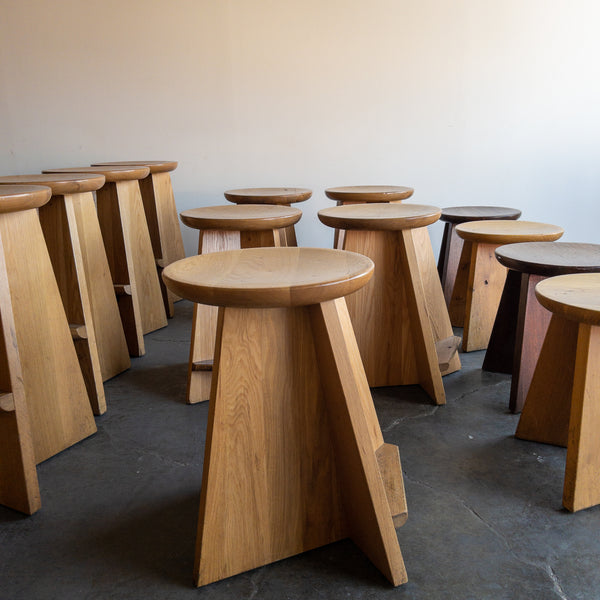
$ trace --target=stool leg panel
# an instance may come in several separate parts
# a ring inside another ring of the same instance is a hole
[[[285,230],[265,230],[263,231],[246,231],[240,232],[240,242],[241,248],[279,247],[281,244],[281,239],[282,237],[279,232]],[[287,235],[285,238],[287,244]]]
[[[442,283],[445,300],[448,306],[451,300],[462,253],[463,241],[458,235],[455,230],[455,225],[450,223],[446,223],[446,227],[449,231],[447,239],[446,257],[444,267]],[[444,236],[446,239],[446,232]]]
[[[445,223],[440,248],[437,265],[437,269],[441,284],[445,293],[446,269],[447,271],[446,265],[448,260],[449,242],[451,231],[451,223]]]
[[[466,310],[467,294],[467,290],[469,283],[470,266],[474,257],[474,244],[470,242],[463,242],[460,256],[454,280],[454,284],[450,293],[450,300],[448,306],[448,311],[452,326],[457,327],[464,327]]]

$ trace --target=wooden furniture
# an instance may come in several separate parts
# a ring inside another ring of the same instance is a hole
[[[289,206],[294,203],[302,202],[308,200],[312,195],[312,191],[304,188],[252,188],[229,190],[224,193],[227,200],[236,204],[272,204],[285,206]],[[297,246],[297,240],[294,226],[293,225],[285,229],[282,245],[287,246]]]
[[[3,338],[0,354],[0,386],[0,452],[1,500],[26,513],[39,509],[39,496],[31,463],[39,463],[93,434],[96,427],[65,312],[36,210],[50,199],[51,191],[49,187],[1,185],[0,190],[0,310]]]
[[[468,222],[457,225],[455,231],[464,241],[450,304],[448,308],[452,325],[456,327],[464,327],[462,347],[465,352],[480,350],[487,348],[506,277],[506,268],[497,261],[494,252],[497,247],[505,244],[540,241],[555,241],[563,235],[563,228],[553,225],[527,221],[505,220],[489,220]]]
[[[600,372],[600,273],[584,273],[563,275],[546,279],[537,284],[535,293],[538,300],[552,315],[516,433],[517,438],[568,447],[567,452],[562,505],[572,512],[600,504]]]
[[[287,241],[286,228],[292,227],[301,217],[301,211],[288,206],[240,204],[197,208],[181,212],[180,218],[184,224],[199,231],[198,254],[205,254],[232,249],[277,246],[285,246]],[[195,304],[194,309],[190,353],[188,368],[187,402],[191,404],[207,400],[210,396],[215,339],[217,326],[217,309],[213,306]]]
[[[140,166],[150,168],[150,173],[139,181],[142,199],[158,273],[166,313],[169,318],[174,315],[174,303],[179,299],[168,291],[160,276],[163,268],[169,264],[185,257],[183,242],[174,198],[170,173],[176,169],[179,164],[175,161],[124,161],[100,163],[95,163],[91,166],[120,166],[131,167]]]
[[[564,274],[584,272],[600,272],[600,245],[592,244],[552,242],[530,242],[501,246],[495,250],[498,261],[508,269],[506,280],[482,369],[497,372],[512,373],[511,391],[509,408],[513,412],[521,412],[552,314],[535,299],[535,286],[545,278]]]
[[[466,222],[486,220],[516,220],[522,215],[520,210],[511,208],[494,206],[457,206],[442,209],[441,221],[445,222],[444,231],[438,261],[438,271],[447,305],[449,305],[451,298],[463,245],[463,241],[455,231],[456,225]]]
[[[103,382],[130,367],[130,360],[99,225],[93,193],[105,184],[105,177],[100,174],[33,174],[0,177],[0,184],[28,184],[49,186],[53,193],[49,202],[39,208],[39,217],[72,335],[94,414],[99,415],[106,411],[106,405]]]
[[[318,216],[324,224],[345,231],[343,238],[343,249],[363,254],[371,258],[376,266],[375,275],[369,284],[346,299],[368,380],[371,387],[396,385],[419,384],[438,405],[446,402],[441,375],[459,370],[460,364],[456,349],[460,339],[454,338],[436,269],[435,262],[428,236],[415,236],[413,232],[437,221],[440,215],[440,208],[413,204],[382,203],[339,206],[319,211]],[[420,247],[425,240],[429,246]],[[419,256],[428,258],[420,261]]]
[[[349,536],[395,586],[406,581],[406,573],[395,530],[407,517],[402,474],[397,446],[384,443],[343,297],[365,285],[373,271],[373,263],[365,256],[333,250],[306,248],[257,248],[195,256],[168,266],[162,274],[167,284],[177,294],[194,302],[219,306],[217,345],[203,472],[195,568],[196,584],[203,585]]]
[[[103,174],[106,179],[105,185],[96,192],[98,217],[130,356],[142,356],[145,352],[143,335],[165,326],[167,321],[147,223],[144,212],[138,181],[148,176],[149,167],[77,167],[62,169],[46,169],[44,173],[66,173]]]

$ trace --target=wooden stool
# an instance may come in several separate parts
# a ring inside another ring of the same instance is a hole
[[[521,215],[521,211],[517,209],[493,206],[460,206],[458,207],[450,207],[442,209],[442,214],[440,218],[445,224],[438,262],[438,271],[447,305],[449,305],[451,298],[463,245],[463,240],[457,235],[455,228],[457,224],[474,221],[489,220],[517,220]]]
[[[395,586],[406,581],[406,573],[394,527],[405,522],[407,514],[398,447],[384,443],[343,297],[367,283],[374,269],[370,259],[353,253],[313,248],[255,248],[190,257],[167,267],[162,276],[175,293],[194,302],[220,306],[214,378],[209,407],[209,421],[203,471],[195,572],[196,585],[204,585],[350,536],[360,548]]]
[[[438,405],[446,402],[441,376],[461,368],[456,351],[460,338],[454,338],[435,265],[432,248],[429,243],[429,271],[418,260],[417,246],[424,238],[413,236],[413,230],[424,227],[439,220],[440,208],[411,204],[358,204],[348,206],[339,206],[319,211],[319,219],[326,225],[346,231],[343,237],[344,249],[363,254],[371,258],[376,266],[375,275],[369,284],[346,299],[369,383],[372,387],[398,385],[419,384]]]
[[[121,161],[109,163],[96,163],[91,166],[123,166],[130,167],[141,166],[150,168],[150,174],[139,181],[142,199],[155,259],[158,269],[160,285],[167,316],[171,318],[174,314],[174,302],[180,299],[167,290],[160,276],[163,268],[174,261],[184,258],[185,254],[180,226],[178,220],[171,179],[169,173],[177,168],[177,161]]]
[[[304,188],[248,188],[244,189],[230,190],[225,192],[225,196],[227,200],[236,204],[272,204],[285,206],[289,206],[293,203],[302,202],[308,200],[312,195],[312,191]],[[281,243],[282,246],[297,246],[297,241],[294,225],[286,228],[283,233],[284,237]]]
[[[551,313],[536,300],[534,291],[536,284],[548,277],[570,273],[591,272],[600,272],[600,245],[576,243],[546,242],[529,242],[502,246],[496,249],[496,257],[501,264],[508,268],[506,281],[483,365],[484,370],[497,372],[512,373],[511,391],[509,408],[513,413],[521,411],[527,394],[545,335],[550,321]]]
[[[130,355],[139,357],[145,353],[143,335],[167,325],[167,321],[148,229],[143,207],[138,180],[148,177],[149,167],[78,167],[63,169],[48,169],[43,173],[93,173],[105,175],[106,184],[96,192],[98,217]]]
[[[180,218],[184,224],[199,231],[198,255],[233,249],[286,245],[285,228],[292,227],[303,216],[300,210],[286,206],[256,205],[241,204],[236,206],[229,205],[197,208],[181,212]],[[188,372],[187,402],[191,404],[207,400],[210,395],[217,323],[217,308],[213,306],[195,304],[194,311]]]
[[[563,506],[572,512],[600,504],[600,389],[600,273],[564,275],[550,278],[536,284],[536,296],[541,304],[552,313],[551,319],[516,432],[518,438],[568,447],[567,452],[563,496]]]
[[[103,414],[106,410],[103,382],[130,367],[130,360],[99,225],[93,193],[105,184],[104,175],[62,174],[33,174],[0,177],[0,184],[28,184],[49,186],[52,191],[52,200],[39,208],[39,216],[46,243],[69,323],[93,412],[97,415]]]
[[[47,187],[1,185],[0,190],[0,311],[2,318],[3,339],[0,375],[3,409],[0,413],[0,435],[2,487],[3,498],[5,493],[4,477],[18,462],[21,454],[30,477],[29,484],[33,484],[27,426],[28,416],[35,463],[39,463],[93,434],[96,427],[63,305],[36,210],[50,200],[51,190]],[[30,512],[26,506],[18,509]]]
[[[468,352],[487,348],[506,277],[506,268],[497,261],[494,252],[499,245],[523,242],[544,241],[553,241],[561,237],[565,230],[558,226],[527,221],[503,220],[489,220],[463,223],[456,226],[455,231],[464,241],[462,252],[449,307],[450,318],[453,326],[464,327],[462,347],[464,352]]]

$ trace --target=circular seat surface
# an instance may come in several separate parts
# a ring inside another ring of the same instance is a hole
[[[413,195],[414,191],[411,187],[384,185],[361,185],[357,186],[344,186],[325,189],[325,193],[328,198],[338,201],[367,202],[371,202],[375,203],[384,202],[398,201],[406,199]]]
[[[549,277],[570,273],[591,272],[600,272],[600,245],[595,244],[556,242],[525,242],[505,245],[496,249],[495,254],[500,263],[510,269],[521,272]]]
[[[455,230],[459,236],[467,241],[492,244],[506,244],[537,241],[554,241],[561,237],[564,231],[561,227],[549,224],[528,221],[506,220],[488,220],[486,221],[476,221],[464,223],[457,225]]]
[[[23,185],[21,184],[40,185],[50,187],[53,195],[73,194],[94,191],[103,186],[106,178],[101,174],[94,175],[74,174],[32,174],[30,175],[4,176],[0,178],[0,184]]]
[[[110,167],[106,166],[102,167],[97,166],[93,167],[78,167],[66,168],[46,169],[41,172],[46,173],[72,173],[95,174],[101,174],[105,176],[107,182],[112,182],[136,180],[143,179],[148,175],[150,171],[148,167]]]
[[[312,195],[312,191],[305,188],[274,188],[252,188],[229,190],[224,193],[227,200],[237,204],[281,204],[285,205],[308,200]]]
[[[600,326],[600,273],[577,273],[548,278],[538,283],[535,289],[537,298],[542,305],[552,312],[560,315],[567,319],[592,325]]]
[[[174,171],[178,165],[178,161],[161,161],[151,160],[149,161],[125,161],[105,162],[93,163],[92,166],[102,166],[100,167],[112,166],[135,167],[144,166],[150,168],[150,173],[157,173]]]
[[[521,215],[521,211],[517,209],[505,207],[493,206],[459,206],[457,207],[449,207],[442,209],[441,221],[453,223],[459,223],[482,220],[517,220]]]
[[[433,206],[413,204],[383,203],[373,203],[369,204],[354,204],[338,206],[320,210],[318,214],[319,219],[326,225],[340,229],[369,230],[396,230],[409,229],[427,226],[438,220],[441,212],[439,208]]]
[[[221,306],[254,307],[285,307],[311,305],[341,297],[351,293],[365,285],[373,274],[374,265],[370,259],[362,255],[346,251],[317,248],[280,247],[276,248],[256,248],[218,252],[190,257],[173,263],[164,269],[162,276],[168,287],[177,295],[197,303]]]
[[[0,188],[0,213],[6,213],[39,208],[48,202],[52,193],[50,187],[29,185],[2,185]]]
[[[284,206],[259,204],[255,205],[245,204],[241,205],[226,205],[203,207],[187,210],[180,213],[181,221],[190,228],[209,230],[256,231],[284,228],[292,225],[299,221],[302,215],[301,211],[295,208]]]

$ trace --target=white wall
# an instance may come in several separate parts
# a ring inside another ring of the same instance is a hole
[[[0,174],[33,173],[47,167],[76,166],[104,160],[167,159],[180,161],[173,179],[178,210],[223,202],[224,189],[251,186],[305,186],[314,189],[313,198],[301,206],[306,214],[298,227],[301,244],[328,246],[331,233],[316,220],[316,210],[331,204],[322,192],[328,186],[367,183],[405,184],[417,189],[412,201],[443,206],[462,204],[494,204],[520,207],[525,218],[561,224],[566,230],[565,240],[600,242],[597,226],[600,213],[600,3],[590,0],[246,0],[0,0]],[[196,232],[185,231],[187,253],[195,252]],[[438,243],[442,224],[433,225],[434,245]]]

